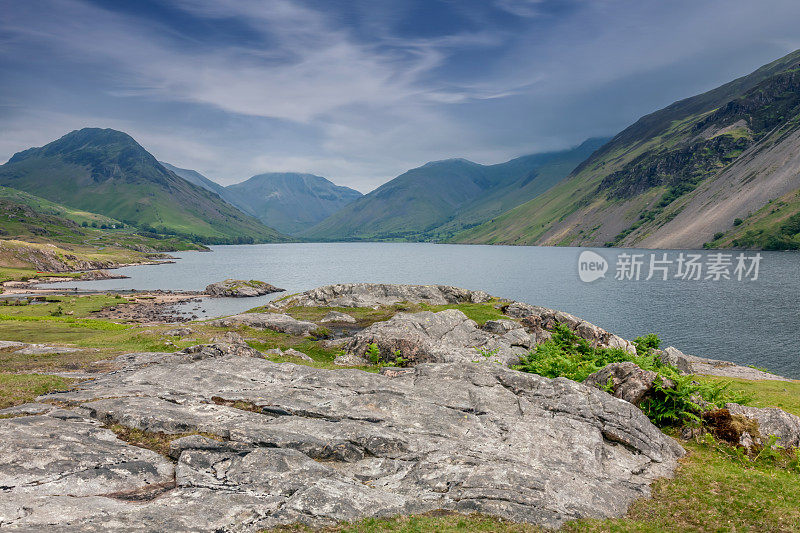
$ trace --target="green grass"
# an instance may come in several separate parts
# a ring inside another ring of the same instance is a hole
[[[123,304],[129,301],[122,296],[110,295],[88,295],[84,296],[48,296],[46,302],[38,303],[30,303],[26,305],[3,305],[4,302],[0,302],[0,316],[7,320],[19,320],[44,318],[45,320],[68,321],[72,318],[84,318],[107,307]],[[62,313],[62,318],[53,317],[58,312]],[[63,316],[63,313],[73,313],[68,316]]]
[[[739,379],[729,379],[732,389],[740,390],[752,395],[751,405],[758,407],[777,407],[800,417],[800,381],[776,381],[770,380],[754,381]],[[716,380],[706,376],[695,376],[694,379],[707,382]]]
[[[800,233],[797,220],[800,215],[800,191],[793,191],[773,201],[767,203],[753,214],[743,213],[739,216],[743,222],[735,226],[731,220],[731,228],[720,238],[707,244],[709,248],[743,247],[748,248],[775,249],[800,249]]]
[[[57,376],[37,374],[22,374],[0,373],[0,409],[19,404],[31,402],[38,396],[52,391],[67,389],[74,380]]]
[[[334,526],[314,529],[301,525],[294,525],[276,528],[268,531],[273,532],[360,533],[413,533],[430,532],[453,533],[470,532],[525,533],[534,533],[545,532],[542,528],[527,524],[514,523],[498,518],[475,513],[467,515],[446,511],[435,511],[426,514],[409,516],[397,516],[377,519],[371,518],[356,522],[344,523]]]
[[[369,307],[344,308],[340,307],[291,307],[284,312],[300,320],[319,321],[330,311],[336,311],[348,314],[357,320],[357,327],[366,327],[376,322],[388,320],[399,312],[413,313],[423,311],[437,312],[448,309],[459,309],[467,316],[482,326],[487,320],[510,319],[494,307],[498,301],[493,300],[486,303],[470,303],[439,305],[433,305],[401,302],[390,306],[381,306],[376,309]],[[270,311],[262,307],[250,309],[250,312]]]
[[[734,462],[727,456],[706,445],[688,441],[684,446],[690,452],[674,479],[657,481],[653,486],[651,499],[644,499],[634,503],[625,518],[609,520],[586,520],[568,525],[564,530],[571,532],[614,532],[737,531],[800,531],[800,477],[798,473],[763,465],[744,465]]]
[[[26,281],[51,277],[80,277],[81,273],[57,273],[40,271],[30,268],[16,268],[0,266],[0,283],[8,281]]]
[[[420,304],[420,309],[435,312],[437,312],[448,309],[456,309],[462,311],[466,316],[480,325],[485,324],[488,320],[510,319],[509,317],[503,314],[500,310],[495,308],[496,302],[492,301],[485,303],[465,303],[459,304],[435,305]]]

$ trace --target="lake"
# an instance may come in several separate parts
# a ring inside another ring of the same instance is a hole
[[[757,279],[752,281],[753,271],[738,282],[735,270],[737,252],[727,252],[734,263],[726,270],[732,279],[706,279],[707,267],[699,280],[676,278],[680,251],[494,246],[445,245],[422,243],[296,243],[267,245],[215,246],[212,253],[189,252],[172,254],[180,259],[174,264],[132,267],[115,270],[131,278],[52,285],[59,288],[76,286],[88,290],[158,289],[202,290],[207,284],[227,278],[259,279],[294,292],[334,283],[369,282],[452,285],[483,290],[495,295],[569,312],[628,339],[651,332],[660,335],[665,345],[673,345],[687,353],[759,366],[784,375],[800,379],[800,278],[800,253],[762,252]],[[204,317],[235,313],[264,303],[281,294],[252,299],[215,299],[204,302]],[[578,257],[584,250],[591,250],[608,261],[606,276],[589,283],[581,281],[578,272]],[[642,260],[641,279],[614,279],[618,264],[633,264]],[[652,280],[647,280],[651,252],[673,264],[658,263]],[[706,267],[716,259],[711,251],[692,251]],[[630,261],[620,254],[634,254],[643,256]],[[756,253],[746,252],[748,261]]]

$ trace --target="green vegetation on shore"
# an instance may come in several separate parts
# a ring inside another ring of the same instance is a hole
[[[674,366],[662,363],[654,352],[659,346],[660,340],[653,334],[635,339],[637,354],[632,354],[620,348],[599,348],[591,346],[587,341],[579,337],[563,324],[556,324],[550,339],[540,344],[526,356],[522,358],[516,369],[552,378],[565,377],[578,382],[583,382],[592,374],[612,363],[631,362],[644,370],[657,373],[654,395],[644,399],[639,406],[653,423],[661,427],[700,423],[701,402],[722,409],[729,402],[743,404],[749,403],[750,397],[729,388],[728,384],[720,382],[698,382],[690,376],[684,376]]]

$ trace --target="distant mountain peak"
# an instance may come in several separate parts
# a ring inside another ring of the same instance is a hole
[[[303,231],[362,196],[360,192],[347,187],[338,185],[323,177],[308,173],[284,172],[269,172],[256,175],[243,182],[226,187],[224,197],[230,202],[269,225],[285,233],[296,234]]]

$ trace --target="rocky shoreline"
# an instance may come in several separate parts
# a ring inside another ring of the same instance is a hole
[[[0,410],[0,433],[14,437],[0,440],[0,525],[9,530],[253,531],[295,523],[318,527],[361,518],[434,511],[478,512],[555,529],[573,519],[623,516],[634,499],[650,496],[650,483],[673,474],[685,452],[678,441],[659,430],[636,405],[653,388],[654,376],[616,362],[582,384],[565,378],[550,379],[507,367],[549,337],[559,324],[592,345],[636,352],[631,342],[567,313],[492,297],[486,293],[439,285],[346,284],[323,287],[280,299],[255,312],[226,317],[167,332],[174,336],[195,335],[193,328],[212,327],[227,332],[217,339],[172,353],[129,353],[109,363],[116,369],[79,384],[72,390],[42,395],[37,402]],[[314,359],[295,349],[261,353],[239,334],[249,328],[313,341],[342,349],[336,364],[374,369],[376,360],[391,363],[378,373],[352,368],[333,370],[313,368]],[[748,430],[736,436],[746,445],[756,445],[774,433],[784,443],[800,445],[800,418],[778,410],[729,405],[725,412],[748,421]],[[746,367],[696,358],[669,347],[658,355],[688,374],[708,367],[742,376]],[[457,306],[480,304],[493,316],[478,325]],[[133,430],[162,445],[147,449],[124,440]],[[786,379],[760,372],[757,379]],[[295,362],[267,361],[272,354]]]

